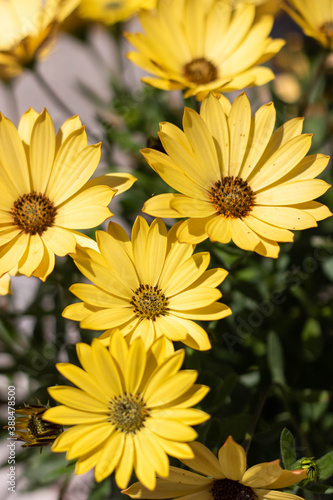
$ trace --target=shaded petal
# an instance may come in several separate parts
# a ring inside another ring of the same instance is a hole
[[[182,370],[182,371],[168,378],[159,384],[158,391],[152,392],[153,385],[149,384],[147,388],[143,391],[143,395],[149,407],[154,408],[166,405],[167,404],[172,404],[172,401],[182,396],[195,383],[198,373],[191,370]]]
[[[99,425],[92,425],[88,431],[80,436],[80,438],[74,441],[67,453],[66,458],[70,460],[89,453],[93,451],[97,447],[106,441],[109,437],[114,431],[114,426],[109,422],[104,423],[100,423]]]
[[[202,103],[200,110],[200,115],[206,123],[213,138],[217,156],[218,157],[219,171],[220,178],[224,177],[228,175],[229,159],[229,131],[226,114],[224,113],[223,108],[219,102],[223,97],[216,96],[210,93]]]
[[[35,272],[44,257],[44,246],[41,237],[37,234],[35,235],[30,235],[25,251],[18,263],[18,269],[20,273],[25,275],[29,277]]]
[[[251,123],[251,109],[249,101],[245,93],[241,93],[236,99],[232,106],[228,120],[228,124],[230,135],[230,153],[228,175],[231,176],[237,177],[241,167],[248,142]]]
[[[23,233],[19,233],[18,235],[6,244],[0,247],[0,277],[4,274],[8,272],[16,266],[27,247],[29,240],[29,235]]]
[[[125,441],[124,446],[123,453],[117,466],[115,476],[116,482],[119,488],[126,488],[130,479],[133,470],[134,462],[134,449],[135,451],[134,445],[133,438],[132,434],[125,434]]]
[[[104,445],[99,457],[95,470],[95,478],[97,482],[100,482],[111,474],[117,466],[122,456],[125,442],[125,437],[124,433],[116,431],[109,436],[108,440]]]
[[[47,415],[45,411],[45,414],[48,421],[62,425],[69,426],[77,424],[102,424],[108,420],[108,415],[103,415],[95,413],[73,409],[65,406],[57,406],[47,410]]]
[[[219,461],[215,455],[205,446],[201,443],[196,441],[192,443],[191,442],[190,446],[194,453],[194,459],[184,459],[180,460],[186,465],[197,472],[201,473],[210,478],[218,479],[222,479],[225,477],[222,472]]]
[[[244,223],[241,219],[232,219],[230,222],[230,232],[233,240],[236,245],[245,250],[253,250],[259,242],[259,238],[256,233],[253,232],[246,223],[246,218]]]
[[[246,469],[246,454],[242,446],[236,443],[230,435],[224,444],[220,449],[218,456],[222,472],[226,478],[231,479],[235,481],[241,481]]]
[[[0,113],[0,163],[2,167],[2,175],[4,178],[5,184],[9,191],[17,198],[22,195],[31,191],[30,186],[29,172],[26,155],[24,150],[22,141],[16,128],[10,120],[5,117]]]
[[[205,175],[211,184],[214,184],[221,176],[219,165],[214,142],[208,127],[202,117],[192,109],[185,107],[183,119],[183,126],[184,132],[192,149],[194,157],[198,163],[200,169]]]
[[[67,386],[60,386],[49,387],[48,391],[52,398],[62,404],[75,409],[83,411],[89,411],[93,413],[102,413],[106,415],[108,411],[108,406],[106,402],[103,402],[91,396],[79,389],[73,387]]]
[[[125,367],[125,377],[126,391],[131,394],[137,394],[143,376],[145,371],[146,365],[146,351],[143,343],[140,339],[132,343],[130,347],[127,361]],[[124,369],[124,366],[121,367]]]
[[[284,207],[274,206],[254,206],[251,212],[253,216],[263,221],[274,225],[278,227],[295,230],[304,229],[315,226],[315,218],[306,211],[298,208],[285,206]]]
[[[187,311],[192,310],[198,308],[204,308],[210,305],[214,302],[218,300],[222,295],[220,291],[216,288],[202,287],[198,287],[200,288],[195,288],[185,291],[174,296],[169,299],[169,306],[170,310],[178,312],[181,311]]]
[[[145,425],[151,432],[167,439],[182,442],[186,442],[194,440],[197,436],[196,431],[191,427],[186,425],[181,422],[160,418],[155,417],[153,418],[149,418],[145,421]]]
[[[174,193],[167,193],[165,194],[157,195],[153,197],[146,201],[142,209],[143,212],[156,217],[171,218],[177,218],[182,217],[180,213],[176,210],[171,207],[171,202],[175,199],[180,197],[184,197],[185,195]]]
[[[76,240],[74,235],[70,230],[55,226],[50,227],[43,233],[42,238],[47,246],[58,256],[64,256],[75,251],[76,245]]]
[[[330,185],[320,179],[312,179],[308,180],[303,180],[279,184],[274,187],[266,189],[256,194],[256,204],[263,205],[293,205],[309,201],[322,195],[329,189]]]
[[[200,252],[192,256],[177,268],[177,274],[169,274],[169,276],[165,275],[164,279],[159,281],[160,287],[164,290],[166,295],[169,297],[173,296],[183,290],[184,290],[199,279],[207,268],[210,261],[210,254],[207,252]]]
[[[55,154],[55,133],[53,123],[45,108],[35,121],[31,134],[30,151],[31,183],[31,189],[37,192],[45,193],[46,188],[53,165]]]
[[[278,479],[280,475],[282,470],[280,464],[280,460],[275,460],[275,461],[264,463],[258,464],[248,469],[243,476],[241,480],[242,484],[243,484],[252,488],[259,488],[264,487],[268,485]]]
[[[57,212],[56,221],[58,226],[70,229],[88,229],[97,226],[113,215],[107,207],[115,194],[115,192],[107,186],[98,185],[85,190],[75,195],[71,199],[66,201],[59,207],[57,207]]]

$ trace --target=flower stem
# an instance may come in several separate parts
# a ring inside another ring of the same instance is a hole
[[[261,414],[262,410],[267,399],[271,391],[274,386],[274,384],[270,384],[263,393],[257,405],[252,419],[250,423],[250,425],[246,433],[245,438],[242,444],[243,448],[247,454],[254,434],[255,429]]]
[[[78,114],[72,110],[67,105],[58,95],[53,89],[38,69],[37,64],[33,68],[33,73],[35,78],[43,89],[47,92],[50,97],[54,102],[64,113],[70,117]],[[101,139],[97,136],[86,126],[86,131],[90,138],[97,143],[100,142]],[[106,141],[102,143],[110,153],[110,148]]]
[[[305,91],[299,103],[299,116],[305,116],[311,103],[311,98],[314,90],[318,81],[322,75],[325,69],[325,65],[327,57],[327,51],[323,50],[320,54],[316,69],[313,74]]]

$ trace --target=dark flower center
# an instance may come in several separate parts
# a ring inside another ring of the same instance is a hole
[[[140,395],[123,394],[123,395],[114,397],[109,404],[109,421],[116,426],[116,429],[126,433],[130,433],[134,434],[144,426],[144,422],[149,415],[150,411]]]
[[[245,486],[237,481],[225,478],[226,479],[218,479],[214,480],[213,485],[211,492],[214,500],[255,500],[257,497],[251,487]]]
[[[32,193],[25,194],[19,197],[14,203],[10,213],[12,215],[14,223],[17,227],[25,233],[33,235],[37,234],[42,235],[47,228],[53,226],[57,212],[53,202],[48,197],[41,193],[31,192]]]
[[[325,22],[319,29],[319,31],[325,35],[328,39],[332,40],[333,38],[333,22]]]
[[[196,84],[205,84],[213,81],[217,79],[218,74],[217,69],[213,63],[204,58],[198,58],[194,59],[183,67],[183,76],[188,80]]]
[[[153,286],[145,284],[147,285],[140,285],[138,289],[134,293],[132,297],[131,305],[134,307],[134,311],[137,317],[144,319],[149,319],[155,321],[157,317],[162,316],[167,314],[168,310],[168,300],[162,292],[157,286],[151,287]]]
[[[246,217],[251,211],[255,202],[255,195],[247,182],[240,178],[228,177],[224,177],[223,179],[216,182],[210,190],[210,198],[212,203],[216,209],[217,213],[227,218],[231,218],[233,219]]]

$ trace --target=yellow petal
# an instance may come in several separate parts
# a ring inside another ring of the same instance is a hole
[[[218,456],[222,472],[225,477],[232,480],[237,481],[241,481],[246,469],[246,454],[242,446],[236,443],[230,435],[224,444],[220,449]]]
[[[187,460],[182,458],[182,462],[189,467],[199,473],[214,479],[222,479],[225,477],[222,472],[219,461],[215,455],[205,446],[201,442],[196,441],[190,444],[190,446],[194,453],[194,458]]]
[[[97,482],[100,482],[111,474],[117,466],[122,456],[125,442],[125,437],[124,433],[116,431],[117,432],[113,432],[104,445],[99,457],[95,470],[95,478]]]
[[[35,121],[31,134],[30,149],[31,180],[32,184],[31,189],[39,193],[39,192],[44,193],[46,189],[53,164],[55,155],[55,135],[53,123],[45,108],[44,110]]]
[[[268,485],[279,478],[281,471],[280,460],[275,460],[275,461],[264,463],[258,464],[248,469],[243,476],[241,480],[242,484],[249,487],[254,488],[259,488],[264,487]]]

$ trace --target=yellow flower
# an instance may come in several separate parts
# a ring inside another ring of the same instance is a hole
[[[142,211],[158,217],[190,217],[178,229],[177,236],[181,242],[198,243],[209,237],[211,241],[227,243],[231,240],[242,249],[251,250],[268,257],[277,257],[279,252],[278,242],[291,242],[294,234],[289,229],[298,230],[316,226],[316,222],[332,215],[327,207],[312,200],[325,192],[330,186],[322,180],[314,179],[327,165],[329,157],[320,154],[305,156],[311,146],[312,134],[302,134],[302,118],[291,119],[273,133],[275,121],[275,110],[273,102],[262,106],[251,119],[251,107],[244,92],[237,98],[232,106],[222,95],[218,98],[211,95],[202,102],[200,115],[191,109],[185,109],[183,122],[184,132],[169,123],[161,123],[160,139],[167,154],[146,148],[142,152],[150,166],[174,189],[183,193],[157,195],[146,202]]]
[[[30,65],[35,60],[45,56],[50,49],[57,33],[58,28],[60,24],[66,17],[70,15],[77,6],[80,0],[30,0],[0,0],[0,78],[10,78],[19,74],[22,70],[22,66]]]
[[[252,4],[240,4],[234,9],[226,0],[159,0],[156,10],[141,13],[139,17],[145,34],[125,34],[127,38],[140,52],[129,52],[128,59],[157,77],[143,77],[143,81],[151,85],[165,90],[186,89],[185,97],[195,95],[199,101],[210,91],[231,91],[250,86],[263,85],[274,78],[273,72],[268,68],[260,65],[276,54],[284,44],[282,39],[273,40],[268,37],[275,17],[268,15],[256,17],[256,7]]]
[[[244,449],[229,437],[219,451],[218,458],[207,448],[199,442],[192,443],[191,447],[194,453],[194,459],[180,459],[183,463],[200,474],[193,473],[186,470],[170,466],[170,475],[165,479],[157,479],[155,491],[150,491],[138,482],[121,492],[133,498],[152,499],[163,499],[177,497],[177,499],[196,500],[234,500],[238,499],[251,500],[303,500],[299,496],[274,490],[288,487],[300,481],[306,477],[306,471],[300,470],[291,471],[282,469],[278,460],[270,462],[258,464],[246,470],[246,455]]]
[[[9,273],[5,273],[0,279],[0,295],[4,295],[11,294],[12,292],[10,277]]]
[[[44,281],[54,268],[55,255],[62,256],[75,251],[76,243],[91,247],[90,238],[74,229],[86,229],[97,226],[112,215],[107,207],[117,190],[119,192],[131,186],[135,179],[130,174],[109,174],[89,180],[99,164],[101,144],[87,146],[87,136],[78,116],[68,119],[55,135],[52,121],[45,109],[40,115],[30,108],[22,117],[17,130],[11,121],[0,114],[0,172],[1,186],[0,209],[0,277],[17,266],[18,273],[28,276],[34,275]]]
[[[141,9],[151,9],[155,7],[157,0],[82,0],[78,12],[81,17],[103,22],[106,24],[113,24],[117,22],[123,21],[136,14]]]
[[[20,441],[25,441],[23,448],[28,447],[39,447],[51,445],[62,431],[62,425],[52,424],[44,420],[44,415],[49,406],[45,406],[40,404],[36,405],[25,405],[15,410],[15,437]]]
[[[301,28],[306,35],[316,39],[321,45],[330,50],[333,50],[333,0],[288,0],[288,2],[283,3],[282,6],[284,9]]]
[[[81,343],[77,344],[77,353],[83,369],[68,363],[57,363],[58,370],[78,388],[63,386],[56,386],[49,389],[51,396],[62,404],[47,411],[44,418],[54,423],[73,426],[58,437],[51,449],[55,452],[67,452],[67,460],[77,459],[75,474],[82,474],[95,467],[95,477],[97,481],[103,480],[115,470],[115,478],[119,487],[123,488],[127,486],[134,468],[137,478],[149,489],[155,488],[156,472],[162,477],[168,477],[169,465],[168,455],[179,458],[192,458],[193,453],[188,443],[196,438],[197,434],[192,427],[207,420],[210,416],[201,410],[190,408],[201,400],[208,393],[209,387],[196,384],[197,372],[193,370],[179,371],[184,359],[184,350],[172,351],[167,352],[167,345],[163,338],[157,340],[147,351],[141,339],[136,339],[130,347],[121,334],[116,332],[110,342],[108,350],[99,340],[94,339],[91,346]]]
[[[100,253],[87,249],[78,249],[77,254],[73,256],[75,263],[84,276],[95,284],[74,284],[69,289],[83,302],[71,304],[62,312],[65,318],[79,320],[82,328],[97,330],[109,329],[100,338],[107,339],[113,332],[112,328],[119,328],[123,335],[128,335],[131,342],[138,337],[142,337],[147,348],[160,336],[164,336],[170,341],[180,341],[195,349],[206,350],[211,347],[208,337],[204,329],[192,320],[213,320],[220,319],[231,314],[230,308],[216,301],[221,297],[221,292],[215,288],[223,281],[227,274],[225,270],[219,268],[206,271],[210,260],[210,253],[203,252],[192,255],[195,247],[190,244],[180,244],[176,238],[177,224],[168,233],[162,220],[155,220],[150,227],[142,217],[138,217],[134,223],[131,242],[124,229],[110,221],[107,231],[96,231],[96,238]]]

